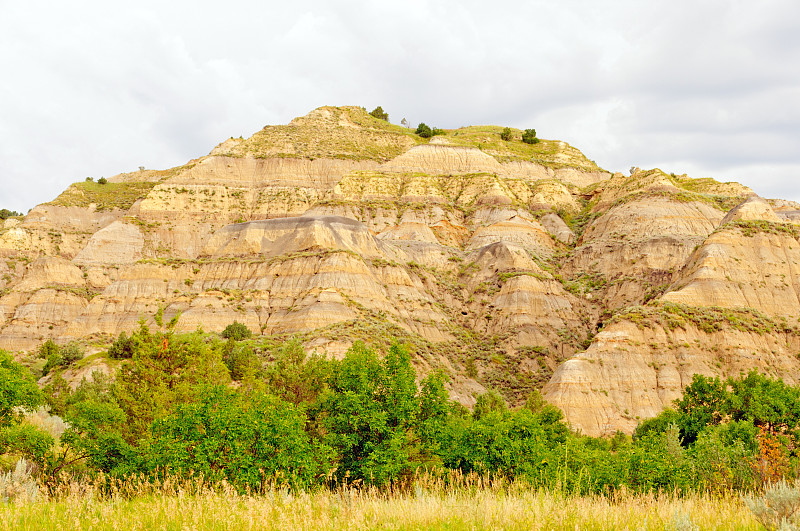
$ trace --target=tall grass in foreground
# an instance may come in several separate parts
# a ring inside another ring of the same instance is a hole
[[[663,494],[637,495],[618,493],[611,496],[577,496],[556,492],[534,491],[521,484],[507,484],[469,476],[444,481],[439,478],[418,478],[410,487],[386,489],[340,487],[332,490],[295,492],[285,489],[271,489],[264,495],[241,494],[225,484],[212,488],[202,482],[177,482],[168,480],[157,484],[141,479],[130,479],[123,482],[64,483],[40,502],[0,505],[0,529],[163,529],[167,530],[198,529],[353,530],[370,529],[423,530],[433,529],[460,530],[616,529],[673,530],[712,529],[761,529],[740,498],[693,494],[681,497]]]

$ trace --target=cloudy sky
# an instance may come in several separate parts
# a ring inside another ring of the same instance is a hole
[[[606,169],[626,172],[632,166],[742,182],[764,196],[800,200],[800,2],[793,0],[516,1],[429,0],[383,1],[296,0],[292,2],[230,0],[226,2],[142,0],[136,2],[0,0],[0,207],[24,211],[57,195],[71,182],[134,170],[139,167],[168,168],[209,152],[217,143],[231,136],[248,136],[267,124],[282,124],[321,105],[383,106],[395,124],[403,118],[444,128],[490,124],[536,129],[540,137],[568,141]]]

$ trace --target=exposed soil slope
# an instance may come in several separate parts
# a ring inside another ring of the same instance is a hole
[[[322,107],[284,126],[268,126],[248,139],[228,139],[206,156],[165,171],[144,170],[117,175],[108,184],[76,183],[50,203],[36,207],[22,220],[8,220],[0,229],[0,347],[19,352],[34,350],[46,339],[84,341],[96,350],[143,319],[155,326],[153,317],[161,308],[166,320],[177,316],[177,329],[220,331],[236,319],[255,331],[279,339],[296,333],[308,347],[338,356],[356,339],[383,346],[396,339],[409,344],[420,372],[441,368],[451,376],[451,394],[468,406],[487,387],[498,387],[512,403],[519,403],[535,388],[562,409],[573,426],[593,435],[632,430],[639,419],[654,415],[678,395],[694,373],[727,375],[754,368],[797,382],[800,302],[800,205],[778,200],[763,201],[741,185],[635,169],[629,176],[605,172],[568,143],[546,140],[531,145],[520,142],[520,130],[511,141],[500,140],[501,127],[486,126],[455,129],[426,141],[405,128],[375,119],[358,107]]]

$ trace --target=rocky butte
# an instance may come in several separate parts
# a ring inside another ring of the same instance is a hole
[[[122,331],[131,332],[143,317],[152,326],[159,310],[181,330],[221,331],[234,320],[275,339],[298,336],[307,348],[338,357],[357,339],[383,348],[395,339],[409,345],[419,373],[441,368],[450,376],[450,394],[468,406],[487,387],[499,389],[511,403],[520,403],[534,388],[563,410],[572,426],[590,435],[631,432],[639,420],[655,415],[679,395],[694,374],[736,376],[753,368],[796,384],[800,368],[800,204],[761,199],[739,184],[633,169],[630,175],[608,173],[564,141],[521,142],[521,130],[504,142],[500,126],[464,127],[425,140],[405,128],[374,118],[358,107],[322,107],[283,126],[268,126],[247,139],[228,139],[207,155],[166,171],[141,170],[108,178],[108,183],[78,182],[50,202],[36,207],[22,219],[7,219],[0,229],[0,347],[24,355],[50,337],[60,343],[80,339],[93,353],[72,369],[75,380],[95,369],[113,373],[115,362],[102,357],[103,348]]]

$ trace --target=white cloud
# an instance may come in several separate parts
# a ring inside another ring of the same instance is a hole
[[[798,197],[797,170],[800,165],[800,83],[800,40],[794,27],[800,18],[800,3],[784,0],[751,3],[716,0],[681,1],[547,2],[453,0],[394,2],[341,1],[257,2],[158,2],[147,0],[127,5],[85,0],[68,3],[4,3],[0,29],[0,180],[0,207],[24,209],[51,199],[73,181],[145,167],[169,167],[203,154],[229,136],[249,135],[267,123],[284,123],[323,104],[383,105],[392,119],[448,127],[482,123],[536,128],[541,137],[567,140],[611,171],[658,165],[669,171],[741,180],[765,195]]]

